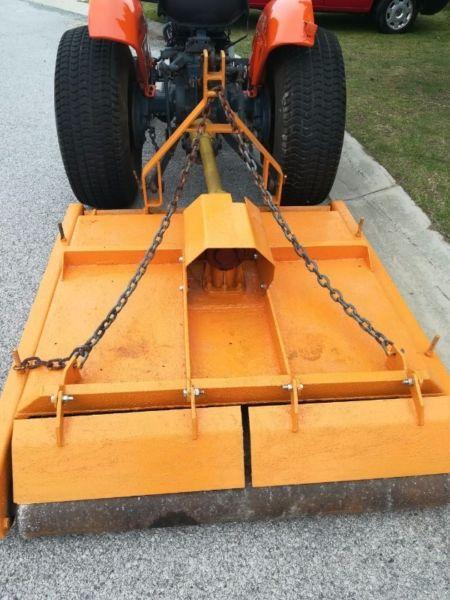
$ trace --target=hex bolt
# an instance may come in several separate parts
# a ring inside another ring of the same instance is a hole
[[[201,395],[205,394],[205,390],[197,388],[194,388],[193,391],[195,396],[197,397]],[[184,397],[187,397],[188,395],[188,390],[184,388],[182,392]]]
[[[62,399],[62,402],[69,402],[74,400],[74,397],[69,395],[63,395],[61,399]]]
[[[180,285],[179,287],[179,291],[183,291],[184,289],[184,285]]]
[[[297,388],[298,390],[302,391],[304,389],[304,385],[303,384],[299,384]]]
[[[180,256],[178,259],[178,262],[183,263],[184,261],[184,256]]]
[[[282,387],[282,389],[290,391],[294,390],[293,389],[293,385],[291,384],[284,384]]]
[[[260,286],[261,289],[267,289],[267,285],[263,283],[261,283]]]
[[[405,385],[411,386],[415,383],[414,382],[413,378],[407,378],[402,381],[402,383]]]
[[[256,253],[255,252],[253,256],[254,260],[257,260],[259,257],[260,256]]]

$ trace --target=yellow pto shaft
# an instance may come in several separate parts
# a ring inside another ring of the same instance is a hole
[[[222,185],[220,174],[218,170],[213,144],[214,135],[206,132],[200,135],[199,150],[202,161],[205,181],[207,187],[208,193],[220,193],[224,192]],[[194,139],[195,134],[191,132],[191,139]]]

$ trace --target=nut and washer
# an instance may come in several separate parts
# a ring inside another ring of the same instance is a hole
[[[65,403],[70,402],[74,400],[74,397],[69,395],[62,395],[61,399],[62,403]],[[54,394],[50,397],[50,400],[52,404],[56,404],[57,400],[57,396],[58,395]]]

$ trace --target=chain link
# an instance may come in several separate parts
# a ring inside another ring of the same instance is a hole
[[[341,306],[346,314],[355,321],[369,335],[374,338],[388,355],[392,349],[394,343],[381,332],[374,327],[368,319],[362,316],[354,305],[346,301],[341,291],[333,286],[329,277],[320,271],[317,262],[310,257],[307,251],[297,238],[284,218],[278,206],[274,203],[272,195],[265,186],[263,178],[259,172],[257,164],[242,133],[236,123],[234,113],[227,99],[223,87],[217,91],[226,119],[233,129],[234,134],[238,142],[239,151],[243,160],[262,196],[264,203],[270,210],[286,238],[292,245],[297,254],[303,261],[307,270],[315,275],[318,283],[321,287],[327,289],[332,300]]]
[[[169,227],[172,217],[176,210],[192,166],[196,160],[199,149],[200,137],[205,131],[210,109],[210,100],[204,110],[193,141],[191,150],[188,154],[172,199],[157,231],[154,236],[151,244],[127,286],[115,304],[89,338],[82,345],[75,347],[68,356],[44,360],[36,356],[28,357],[13,367],[17,370],[31,370],[41,367],[45,367],[51,370],[62,370],[72,358],[80,359],[78,363],[80,369],[88,358],[93,349],[103,337],[126,305],[145,273],[163,239],[166,232]],[[149,138],[152,139],[152,133]]]
[[[30,356],[13,367],[17,370],[30,370],[43,367],[53,370],[63,369],[72,358],[80,359],[79,363],[80,367],[85,363],[93,349],[99,342],[125,306],[147,270],[170,225],[171,219],[176,210],[190,170],[198,155],[200,137],[205,132],[210,106],[210,101],[202,115],[190,152],[186,157],[183,169],[172,199],[149,248],[123,293],[119,297],[116,303],[90,337],[80,346],[75,347],[68,356],[44,360],[37,356]],[[262,196],[265,205],[269,208],[288,241],[291,243],[298,256],[303,260],[307,270],[315,275],[318,283],[321,287],[327,289],[332,300],[341,306],[346,314],[355,321],[369,335],[374,338],[388,355],[393,347],[393,342],[373,326],[369,320],[361,315],[354,305],[345,300],[341,291],[331,285],[330,278],[319,270],[317,262],[310,257],[306,249],[296,238],[265,185],[249,146],[236,123],[233,111],[222,87],[218,91],[218,96],[227,120],[232,126],[234,135],[237,139],[240,153],[247,168],[250,172]],[[154,148],[158,149],[155,130],[150,129],[149,136]]]
[[[154,126],[151,126],[148,131],[149,133],[149,139],[155,151],[155,153],[159,151],[160,147],[158,144],[156,136],[156,130]]]

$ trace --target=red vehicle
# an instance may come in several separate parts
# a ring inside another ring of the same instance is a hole
[[[314,11],[321,12],[364,13],[371,15],[379,30],[384,33],[403,33],[409,30],[413,25],[418,14],[431,15],[435,14],[443,9],[448,4],[448,0],[313,0]],[[271,1],[269,0],[250,0],[250,8],[262,9]]]

